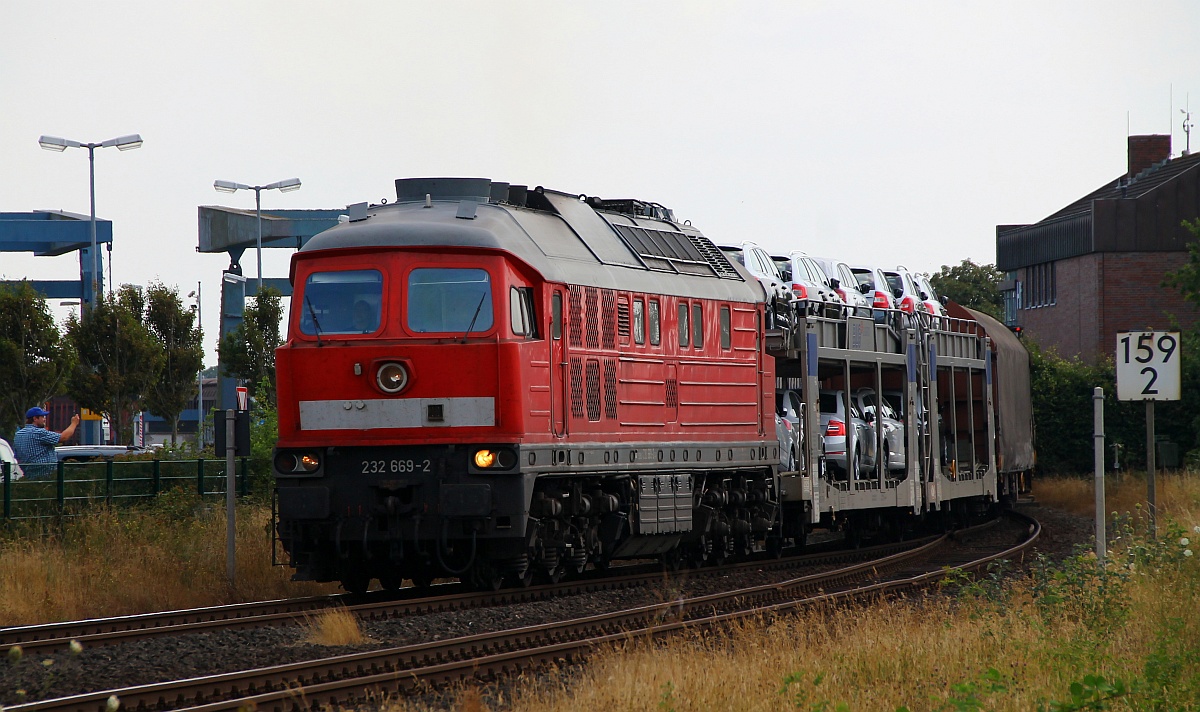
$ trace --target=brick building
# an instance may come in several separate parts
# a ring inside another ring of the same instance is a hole
[[[1055,347],[1060,355],[1093,361],[1114,353],[1117,332],[1169,328],[1173,316],[1185,330],[1194,326],[1200,314],[1173,289],[1161,287],[1165,274],[1186,262],[1190,232],[1181,226],[1181,221],[1200,218],[1200,153],[1171,159],[1170,135],[1128,136],[1128,172],[1035,224],[997,226],[997,268],[1006,274],[1002,285],[1007,325],[1022,327],[1023,333],[1044,347]]]

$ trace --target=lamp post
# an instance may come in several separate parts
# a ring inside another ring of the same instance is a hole
[[[264,185],[258,185],[252,186],[229,181],[218,180],[214,181],[214,188],[220,192],[233,193],[240,189],[245,190],[253,190],[255,194],[256,208],[256,218],[258,231],[256,248],[257,256],[258,293],[262,291],[262,263],[261,259],[262,237],[261,206],[261,191],[266,190],[277,189],[281,192],[287,192],[298,190],[301,186],[301,181],[297,178],[291,178]]]
[[[93,310],[99,289],[98,282],[100,278],[99,274],[96,229],[96,219],[94,179],[94,149],[101,147],[115,147],[122,151],[138,148],[144,143],[139,134],[131,134],[97,143],[85,143],[57,137],[44,135],[39,138],[39,144],[43,149],[60,152],[69,147],[87,148],[89,155],[90,215],[90,249],[92,265],[91,274],[91,295],[86,305],[89,313]]]

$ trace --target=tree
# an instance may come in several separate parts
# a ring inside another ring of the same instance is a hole
[[[939,272],[930,277],[930,282],[940,295],[945,295],[960,305],[981,311],[1003,321],[1003,298],[998,287],[1004,275],[991,264],[979,265],[965,258],[960,264],[952,267],[943,265]]]
[[[125,443],[132,440],[131,416],[138,404],[150,390],[158,376],[164,359],[163,348],[144,323],[146,300],[141,288],[131,285],[122,285],[115,295],[101,295],[91,313],[82,322],[72,314],[67,323],[67,337],[78,355],[78,360],[68,379],[68,392],[81,406],[107,414],[114,433],[114,441]]]
[[[1196,239],[1188,243],[1188,261],[1175,272],[1167,272],[1162,286],[1177,288],[1184,299],[1195,305],[1200,305],[1200,219],[1193,221],[1183,221],[1182,224]]]
[[[44,402],[60,391],[74,362],[74,353],[62,336],[44,299],[27,281],[13,287],[0,287],[0,434],[11,435],[24,421],[24,414],[29,407]]]
[[[224,375],[241,379],[249,389],[249,394],[256,398],[265,398],[273,406],[275,402],[275,351],[281,343],[280,326],[283,315],[281,293],[276,289],[265,287],[255,296],[253,304],[245,308],[242,323],[233,333],[226,334],[219,344],[219,355],[224,368]]]
[[[161,370],[146,395],[145,405],[148,410],[171,423],[171,445],[177,445],[178,417],[195,395],[197,387],[197,374],[203,365],[202,331],[196,320],[195,310],[184,308],[177,289],[169,289],[160,283],[152,283],[147,289],[147,307],[144,324],[162,346],[163,358]]]

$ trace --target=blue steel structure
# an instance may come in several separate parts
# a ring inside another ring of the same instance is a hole
[[[93,261],[90,254],[90,216],[60,211],[35,211],[14,213],[0,213],[0,253],[15,252],[31,252],[38,256],[60,256],[75,251],[79,252],[80,280],[28,280],[36,290],[51,299],[81,299],[85,308],[89,308],[95,295],[91,294]],[[100,267],[95,281],[103,292],[103,251],[99,246],[112,243],[112,221],[96,218],[97,246],[96,264]]]

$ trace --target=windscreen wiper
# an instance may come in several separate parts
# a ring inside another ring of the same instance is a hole
[[[462,338],[464,344],[475,323],[480,313],[483,303],[488,295],[488,291],[485,289],[478,304],[472,319],[470,322],[467,330]]]
[[[321,339],[321,328],[310,300],[306,294],[304,300],[309,312],[309,315],[313,322],[318,343],[318,348],[323,346]]]

